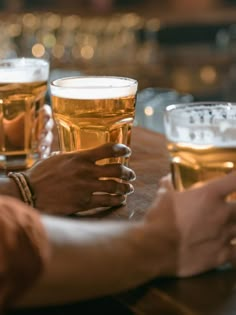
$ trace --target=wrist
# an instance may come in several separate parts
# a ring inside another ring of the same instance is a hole
[[[35,198],[34,193],[31,186],[30,187],[29,181],[27,177],[24,173],[18,172],[10,172],[9,174],[8,172],[8,177],[13,179],[16,184],[17,185],[23,200],[25,203],[32,207],[35,207]]]
[[[5,185],[4,189],[0,189],[0,194],[2,194],[10,196],[22,201],[24,201],[21,194],[20,190],[18,186],[14,180],[14,179],[9,177],[5,179]]]

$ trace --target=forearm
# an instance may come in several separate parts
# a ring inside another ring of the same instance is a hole
[[[143,245],[143,230],[142,223],[118,222],[72,222],[70,221],[61,223],[60,219],[55,218],[44,217],[43,222],[48,232],[49,239],[52,245],[52,255],[50,263],[39,281],[21,301],[21,305],[27,305],[63,303],[71,301],[76,301],[116,293],[136,286],[150,279],[154,276],[153,271],[150,267],[150,259],[146,257],[142,250]],[[155,269],[155,275],[159,272]]]
[[[49,257],[50,257],[49,243],[45,231],[38,213],[24,204],[12,198],[0,196],[0,239],[0,260],[1,270],[0,293],[0,309],[11,306],[19,296],[34,283],[42,273]]]

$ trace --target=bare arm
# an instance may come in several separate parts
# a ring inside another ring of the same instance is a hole
[[[231,243],[236,234],[236,202],[226,202],[226,196],[235,191],[236,183],[236,174],[231,174],[211,182],[203,186],[180,193],[174,191],[168,179],[164,179],[158,192],[143,221],[137,222],[91,222],[58,219],[45,216],[42,220],[47,232],[51,244],[52,256],[41,278],[23,298],[20,305],[32,305],[60,303],[81,300],[116,293],[136,286],[155,277],[164,276],[174,276],[185,277],[195,275],[222,265],[226,263],[235,261],[236,252]]]
[[[140,246],[139,241],[142,236],[142,223],[118,222],[79,222],[68,220],[63,222],[59,219],[45,216],[43,219],[43,223],[48,232],[49,239],[52,245],[52,258],[45,272],[40,280],[21,301],[21,305],[57,304],[102,296],[119,292],[136,286],[153,277],[153,275],[148,266],[144,261],[143,253]]]

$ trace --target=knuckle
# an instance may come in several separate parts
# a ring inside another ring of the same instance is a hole
[[[126,193],[127,189],[126,187],[127,185],[120,183],[116,183],[114,192],[117,194],[122,194]]]
[[[120,184],[117,182],[113,180],[109,180],[111,181],[106,181],[106,190],[111,193],[116,193],[120,192]]]
[[[91,202],[91,197],[93,197],[89,194],[84,194],[81,201],[82,201],[83,206],[87,208],[88,204],[89,206]]]
[[[113,197],[111,202],[113,203],[113,206],[119,205],[123,203],[126,199],[127,198],[123,195],[117,195],[115,196],[111,196]]]

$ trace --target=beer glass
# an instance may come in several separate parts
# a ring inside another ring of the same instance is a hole
[[[167,146],[170,156],[173,181],[175,188],[180,191],[184,190],[194,184],[199,184],[211,179],[228,173],[236,169],[236,104],[223,102],[198,102],[186,104],[170,105],[165,109],[164,122],[166,135],[168,142]]]
[[[82,76],[80,77],[70,77],[54,80],[51,84],[52,105],[55,121],[58,129],[60,149],[63,152],[69,152],[88,149],[95,147],[108,142],[121,143],[130,146],[131,130],[135,112],[135,105],[137,89],[137,81],[129,78],[109,76]],[[113,159],[102,160],[100,164],[109,163],[128,163],[128,159],[121,158]]]
[[[47,83],[49,72],[49,63],[45,60],[33,58],[18,58],[14,59],[4,59],[0,60],[0,169],[9,170],[29,168],[39,158],[38,145],[39,122],[37,119],[37,111],[44,102],[45,93],[47,88]]]

